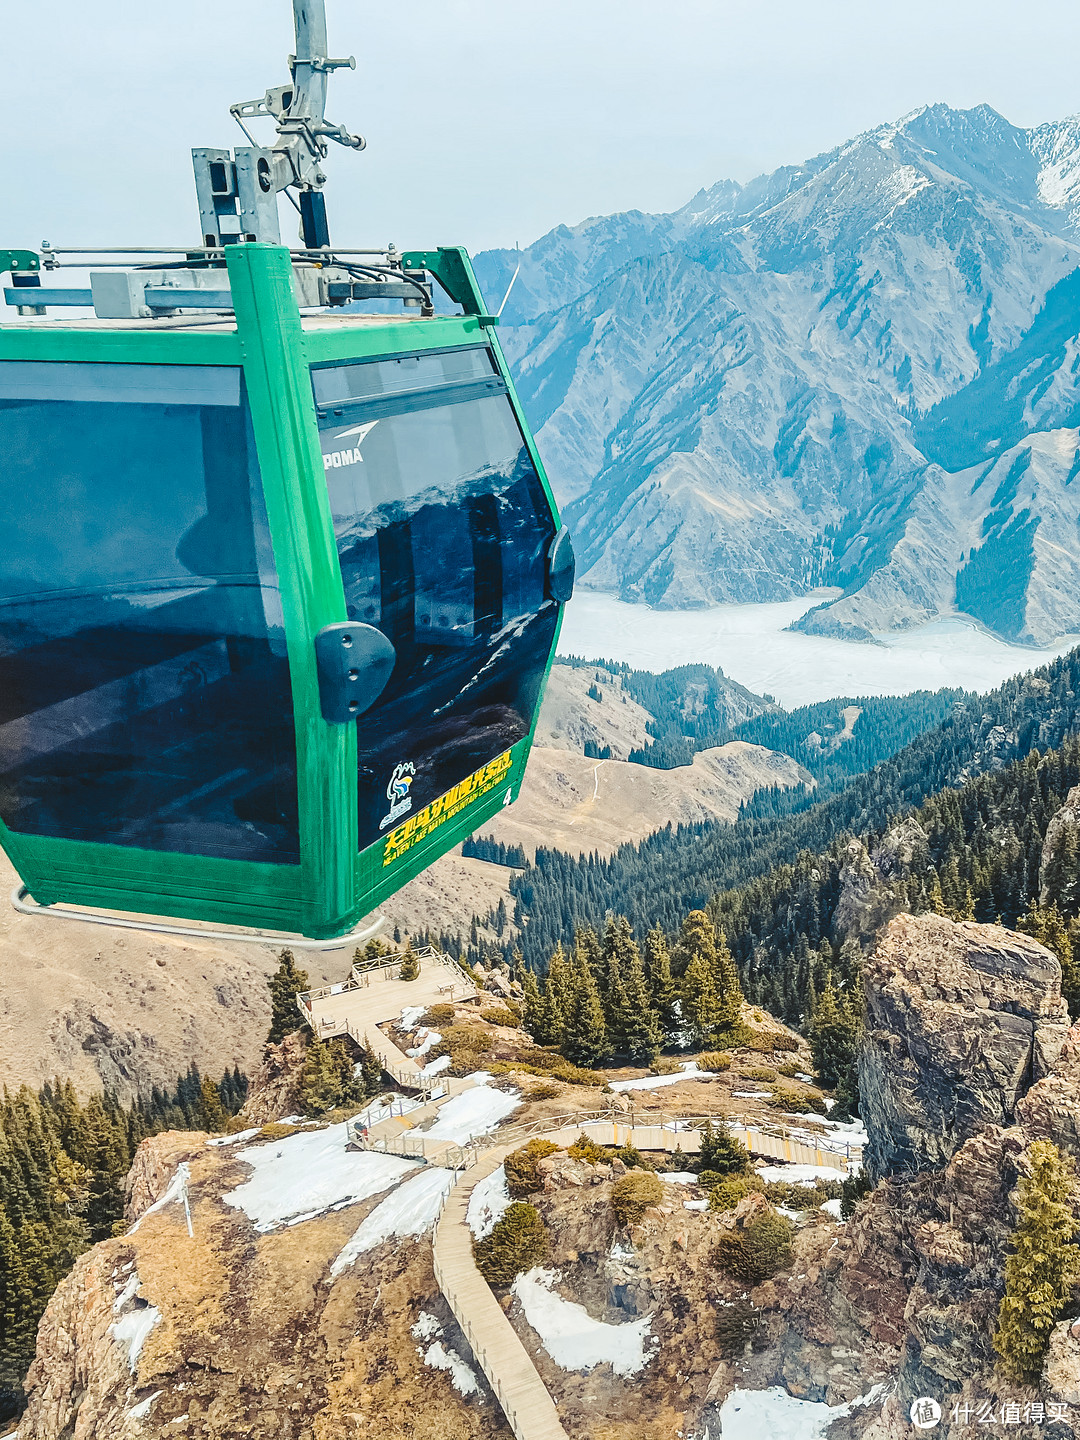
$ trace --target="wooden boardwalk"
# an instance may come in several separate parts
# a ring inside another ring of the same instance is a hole
[[[655,1117],[654,1123],[635,1125],[624,1119],[582,1112],[500,1130],[498,1143],[481,1149],[479,1140],[466,1147],[452,1147],[445,1141],[427,1141],[431,1153],[425,1153],[423,1132],[412,1135],[413,1150],[393,1150],[393,1136],[385,1131],[371,1148],[384,1148],[462,1170],[444,1204],[433,1238],[434,1272],[438,1284],[502,1408],[517,1440],[568,1440],[556,1407],[523,1343],[473,1261],[473,1236],[467,1222],[468,1207],[475,1185],[493,1173],[509,1153],[533,1136],[542,1136],[560,1146],[569,1146],[583,1133],[599,1144],[694,1154],[701,1144],[698,1130],[675,1129],[669,1117]],[[845,1174],[847,1166],[844,1156],[781,1135],[748,1128],[731,1130],[753,1153],[785,1161],[828,1167]],[[444,1102],[440,1098],[404,1116],[403,1121],[426,1118]],[[410,1143],[407,1131],[398,1136],[401,1145]]]
[[[514,1141],[485,1151],[479,1162],[464,1172],[446,1200],[435,1231],[433,1245],[435,1278],[502,1408],[517,1440],[568,1440],[555,1405],[522,1342],[473,1261],[472,1236],[465,1217],[475,1184],[495,1171],[518,1142]]]
[[[609,1112],[580,1111],[527,1124],[500,1128],[498,1141],[520,1145],[538,1136],[566,1148],[583,1133],[600,1145],[694,1155],[700,1150],[700,1132],[691,1126],[717,1117],[650,1116],[645,1124]],[[470,1081],[440,1079],[439,1084],[448,1086],[444,1093],[432,1097],[427,1104],[375,1124],[363,1138],[350,1121],[350,1140],[359,1146],[460,1169],[478,1162],[487,1149],[481,1139],[462,1147],[462,1158],[448,1159],[448,1152],[456,1148],[444,1140],[426,1138],[423,1128],[447,1099],[469,1087]],[[847,1173],[849,1159],[861,1160],[861,1152],[849,1156],[794,1138],[777,1128],[732,1126],[729,1132],[757,1157],[836,1170],[838,1176]]]

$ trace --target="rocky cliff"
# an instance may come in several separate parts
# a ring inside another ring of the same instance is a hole
[[[1056,958],[1037,942],[995,926],[952,922],[934,914],[895,918],[865,972],[866,1030],[859,1066],[860,1094],[871,1143],[864,1161],[872,1178],[941,1167],[969,1139],[990,1125],[1010,1125],[1021,1095],[1050,1072],[1062,1048],[1068,1026],[1067,1009],[1060,993],[1060,967]]]
[[[989,1404],[996,1415],[1009,1402],[1066,1407],[1048,1433],[1080,1435],[1080,1412],[1067,1413],[1080,1391],[1080,1349],[1070,1315],[1058,1322],[1041,1386],[1029,1391],[999,1378],[992,1343],[1009,1239],[1016,1218],[1011,1199],[1032,1141],[1047,1138],[1072,1156],[1080,1155],[1080,1026],[1069,1027],[1060,995],[1060,970],[1056,958],[1029,938],[988,926],[924,916],[896,918],[866,970],[867,1030],[860,1065],[864,1118],[870,1138],[867,1166],[881,1181],[852,1224],[886,1250],[904,1294],[896,1388],[867,1435],[894,1440],[911,1433],[908,1409],[916,1396],[935,1396],[948,1416]]]

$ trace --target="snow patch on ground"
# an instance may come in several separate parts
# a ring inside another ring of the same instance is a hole
[[[161,1313],[156,1307],[146,1305],[134,1309],[109,1326],[109,1332],[115,1341],[125,1347],[130,1373],[135,1374],[139,1354],[154,1327],[161,1318]]]
[[[464,1091],[448,1101],[440,1108],[437,1118],[431,1128],[423,1132],[427,1138],[448,1140],[461,1144],[491,1131],[521,1104],[521,1099],[517,1092],[505,1092],[478,1082],[472,1089]],[[472,1077],[479,1080],[479,1075]]]
[[[696,1062],[684,1062],[677,1073],[664,1075],[648,1076],[630,1080],[611,1082],[610,1087],[615,1092],[642,1090],[653,1090],[676,1084],[686,1080],[712,1080],[716,1078],[715,1073],[701,1071]]]
[[[418,1060],[425,1056],[433,1047],[441,1042],[443,1038],[442,1034],[435,1030],[421,1027],[417,1032],[416,1038],[418,1042],[416,1046],[407,1050],[406,1054],[412,1058]]]
[[[277,1143],[247,1148],[236,1157],[252,1167],[254,1173],[247,1181],[221,1197],[226,1204],[244,1210],[260,1233],[309,1219],[332,1209],[337,1209],[375,1196],[415,1170],[417,1162],[371,1152],[354,1152],[346,1150],[347,1126],[341,1123],[322,1130],[295,1134]]]
[[[429,1339],[440,1333],[442,1327],[437,1318],[428,1312],[422,1311],[417,1320],[411,1328],[411,1334],[418,1339]]]
[[[405,1031],[411,1031],[416,1029],[427,1010],[427,1006],[407,1006],[402,1009],[399,1022],[400,1028]]]
[[[113,1304],[113,1311],[118,1314],[135,1295],[140,1286],[141,1282],[137,1272],[133,1272],[128,1278],[122,1289],[118,1292]]]
[[[508,1191],[504,1166],[500,1166],[474,1186],[467,1209],[466,1222],[476,1240],[484,1239],[493,1229],[511,1203],[511,1197]]]
[[[432,1368],[448,1371],[454,1387],[462,1397],[480,1393],[480,1383],[475,1373],[457,1352],[444,1346],[441,1341],[435,1341],[423,1353],[424,1363]]]
[[[696,1199],[683,1202],[683,1208],[687,1210],[707,1212],[709,1203],[708,1200],[704,1199]]]
[[[822,1209],[840,1223],[844,1223],[841,1212],[842,1198],[836,1198],[825,1201],[821,1208]]]
[[[661,1180],[666,1183],[683,1184],[693,1184],[697,1183],[699,1177],[695,1174],[691,1172],[662,1172],[660,1175]]]
[[[253,1137],[259,1133],[261,1127],[257,1126],[234,1133],[215,1137],[208,1140],[208,1145],[213,1147],[231,1145],[243,1142]]]
[[[134,1234],[146,1218],[155,1213],[160,1211],[170,1204],[176,1202],[184,1205],[186,1214],[188,1213],[187,1198],[187,1183],[189,1176],[189,1168],[186,1162],[180,1162],[174,1175],[165,1192],[137,1218],[127,1233]],[[190,1234],[190,1218],[188,1218],[188,1226]]]
[[[833,1167],[794,1163],[775,1164],[757,1167],[757,1173],[764,1182],[769,1183],[780,1181],[799,1185],[812,1186],[819,1180],[842,1180],[845,1174]]]
[[[378,1204],[362,1222],[331,1265],[330,1276],[336,1278],[360,1256],[393,1236],[419,1236],[432,1227],[453,1184],[453,1172],[437,1167],[429,1167],[409,1179]]]
[[[555,1271],[536,1268],[517,1277],[511,1289],[521,1304],[527,1321],[540,1338],[542,1345],[555,1363],[565,1370],[586,1372],[601,1364],[610,1363],[615,1374],[623,1378],[639,1373],[652,1357],[653,1348],[649,1346],[651,1315],[634,1322],[616,1325],[594,1320],[581,1305],[567,1300],[551,1289],[559,1275]]]
[[[567,607],[559,644],[560,654],[608,658],[657,672],[688,663],[708,663],[759,694],[769,693],[787,708],[843,697],[866,695],[904,695],[916,690],[957,686],[980,693],[1069,651],[1077,641],[1069,636],[1038,652],[1001,642],[965,617],[946,618],[901,632],[880,635],[881,645],[869,645],[788,631],[786,627],[825,599],[836,598],[838,590],[820,590],[799,599],[765,604],[723,605],[697,610],[654,610],[645,605],[624,602],[609,594],[581,589]]]
[[[762,1440],[763,1435],[772,1440],[822,1440],[829,1425],[836,1420],[849,1415],[855,1408],[875,1404],[885,1390],[885,1384],[878,1384],[865,1395],[845,1404],[832,1407],[823,1402],[814,1402],[795,1398],[779,1387],[758,1391],[734,1389],[721,1406],[720,1415],[722,1440]]]
[[[144,1419],[148,1413],[153,1402],[164,1392],[159,1389],[145,1399],[129,1409],[125,1412],[128,1417],[135,1419]]]
[[[733,1091],[733,1098],[766,1099],[771,1097],[772,1092],[768,1091],[747,1091]]]
[[[452,1057],[448,1054],[441,1056],[425,1065],[422,1070],[423,1075],[428,1077],[440,1074],[449,1069],[452,1063]]]
[[[462,1397],[481,1393],[480,1383],[472,1367],[453,1349],[446,1346],[438,1340],[426,1347],[417,1346],[417,1352],[428,1366],[449,1372],[454,1387]],[[427,1312],[421,1312],[416,1323],[411,1328],[411,1333],[417,1340],[430,1340],[441,1333],[442,1327],[436,1317]]]

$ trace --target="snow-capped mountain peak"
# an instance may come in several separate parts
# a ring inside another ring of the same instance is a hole
[[[628,212],[551,232],[523,252],[489,252],[476,258],[482,284],[500,296],[519,261],[522,269],[504,316],[507,343],[556,488],[576,534],[584,582],[663,606],[787,598],[823,581],[845,586],[845,597],[805,623],[857,633],[919,622],[959,606],[1010,638],[1041,640],[1080,626],[1078,558],[1080,385],[1075,366],[1080,322],[1080,118],[1020,130],[986,104],[963,110],[930,104],[803,162],[741,184],[721,180],[669,215]]]

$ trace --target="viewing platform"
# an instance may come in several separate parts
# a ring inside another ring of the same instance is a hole
[[[399,1086],[429,1096],[441,1084],[438,1076],[424,1075],[424,1066],[403,1052],[378,1026],[399,1018],[403,1010],[413,1007],[422,1011],[440,1003],[466,1003],[478,999],[480,991],[459,964],[448,955],[429,945],[413,950],[420,971],[416,980],[400,980],[400,971],[405,952],[401,950],[371,960],[353,963],[348,980],[299,994],[296,1005],[312,1031],[320,1040],[348,1034],[358,1045],[372,1050],[378,1057],[386,1074]]]

